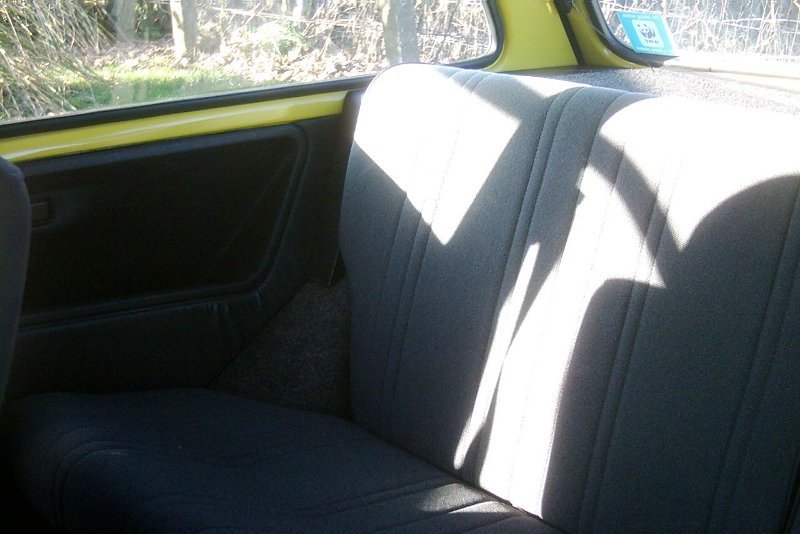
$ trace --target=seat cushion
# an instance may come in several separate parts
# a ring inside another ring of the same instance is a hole
[[[316,413],[291,410],[208,390],[176,390],[99,396],[52,394],[35,396],[10,404],[5,420],[4,434],[12,437],[6,446],[18,480],[35,508],[54,525],[82,531],[182,531],[206,529],[276,531],[353,531],[394,530],[461,531],[471,529],[486,531],[550,531],[544,523],[464,483],[345,420]]]

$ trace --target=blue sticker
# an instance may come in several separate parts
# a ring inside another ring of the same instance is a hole
[[[658,13],[627,11],[617,11],[616,14],[635,51],[644,53],[673,56],[675,55],[675,47],[672,35],[662,15]]]

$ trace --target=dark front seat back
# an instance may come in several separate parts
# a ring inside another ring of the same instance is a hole
[[[22,173],[18,168],[0,157],[0,394],[4,393],[11,363],[22,300],[28,256],[30,233],[30,203]]]

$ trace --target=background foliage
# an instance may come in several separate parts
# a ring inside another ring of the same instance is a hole
[[[80,110],[211,93],[233,89],[320,80],[372,73],[398,61],[451,62],[486,55],[492,47],[491,29],[481,0],[3,0],[0,4],[0,121],[46,116]],[[797,61],[800,56],[800,0],[600,0],[610,27],[624,40],[613,10],[622,9],[664,12],[681,49],[694,51],[721,51],[770,57],[782,61]]]
[[[217,92],[232,89],[335,78],[376,72],[390,63],[383,38],[387,31],[387,13],[395,22],[394,31],[398,33],[396,13],[409,10],[415,61],[448,62],[485,55],[491,47],[491,34],[481,0],[5,0],[0,3],[0,120],[6,121],[116,105]]]

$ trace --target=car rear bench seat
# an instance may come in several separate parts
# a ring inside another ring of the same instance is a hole
[[[8,406],[4,432],[15,477],[36,510],[54,524],[75,531],[379,531],[773,531],[784,527],[792,498],[800,436],[800,245],[798,119],[533,78],[416,65],[393,68],[377,77],[363,98],[345,188],[339,233],[352,299],[352,421],[278,407],[206,390],[156,391],[108,395],[44,394],[21,399]]]

